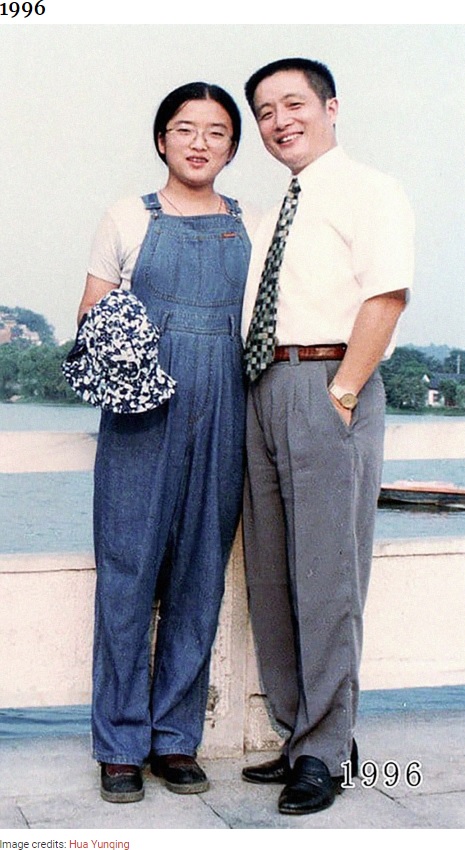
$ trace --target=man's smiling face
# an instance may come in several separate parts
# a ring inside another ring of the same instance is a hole
[[[280,162],[290,168],[293,174],[298,174],[302,169],[336,145],[335,131],[334,127],[338,110],[338,102],[336,98],[332,98],[323,103],[311,87],[304,73],[299,70],[284,70],[264,79],[257,87],[254,97],[254,110],[263,142],[268,151]]]

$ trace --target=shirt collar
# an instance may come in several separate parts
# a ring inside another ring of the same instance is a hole
[[[318,180],[332,172],[346,159],[346,155],[343,149],[337,145],[315,160],[307,166],[297,175],[296,175],[302,190],[310,187],[316,179]]]

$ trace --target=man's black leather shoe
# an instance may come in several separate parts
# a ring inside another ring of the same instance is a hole
[[[125,803],[136,802],[142,800],[144,796],[143,782],[140,768],[134,765],[101,763],[101,796],[105,801],[115,803]]]
[[[246,781],[257,784],[285,784],[290,779],[291,771],[287,755],[282,754],[279,758],[254,766],[245,767],[242,771],[242,778]]]
[[[351,753],[350,757],[351,769],[351,777],[353,778],[358,776],[358,748],[355,739],[353,739]],[[344,775],[332,776],[335,793],[339,795],[346,789],[343,786],[344,779]]]
[[[158,756],[152,754],[150,759],[151,765],[151,771],[155,776],[159,776],[164,780],[166,787],[174,793],[183,794],[188,794],[201,793],[207,791],[209,787],[209,782],[207,777],[196,761],[194,757],[180,754],[173,754]]]
[[[320,760],[314,757],[305,755],[299,757],[296,761],[292,771],[290,780],[281,793],[278,804],[279,811],[283,814],[298,815],[314,813],[325,809],[332,805],[335,799],[335,791],[332,778],[326,765]]]

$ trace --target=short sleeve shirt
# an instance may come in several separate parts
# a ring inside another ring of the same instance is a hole
[[[93,241],[88,269],[89,273],[98,278],[118,286],[129,289],[134,268],[149,224],[150,214],[146,209],[141,197],[131,197],[116,202],[105,214],[98,227]]]
[[[311,345],[348,342],[355,319],[364,300],[388,292],[411,288],[413,275],[413,218],[410,205],[400,184],[393,178],[350,159],[340,147],[335,147],[313,162],[297,175],[301,189],[297,210],[287,241],[280,273],[276,332],[278,345]],[[242,329],[244,340],[247,335],[262,271],[280,208],[276,208],[263,218],[255,234],[244,303]]]

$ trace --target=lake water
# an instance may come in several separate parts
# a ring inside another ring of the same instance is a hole
[[[0,553],[80,551],[92,551],[92,474],[88,472],[55,472],[42,473],[0,474]],[[86,406],[22,405],[0,404],[0,430],[62,431],[97,433],[100,411]],[[432,511],[384,508],[378,510],[376,533],[376,539],[440,536],[465,536],[465,511]],[[385,461],[383,481],[392,481],[400,479],[449,481],[465,487],[465,459],[449,460]],[[388,422],[405,421],[405,417],[388,417]]]
[[[0,431],[26,431],[77,432],[96,433],[99,427],[100,411],[88,405],[18,404],[0,403]]]

